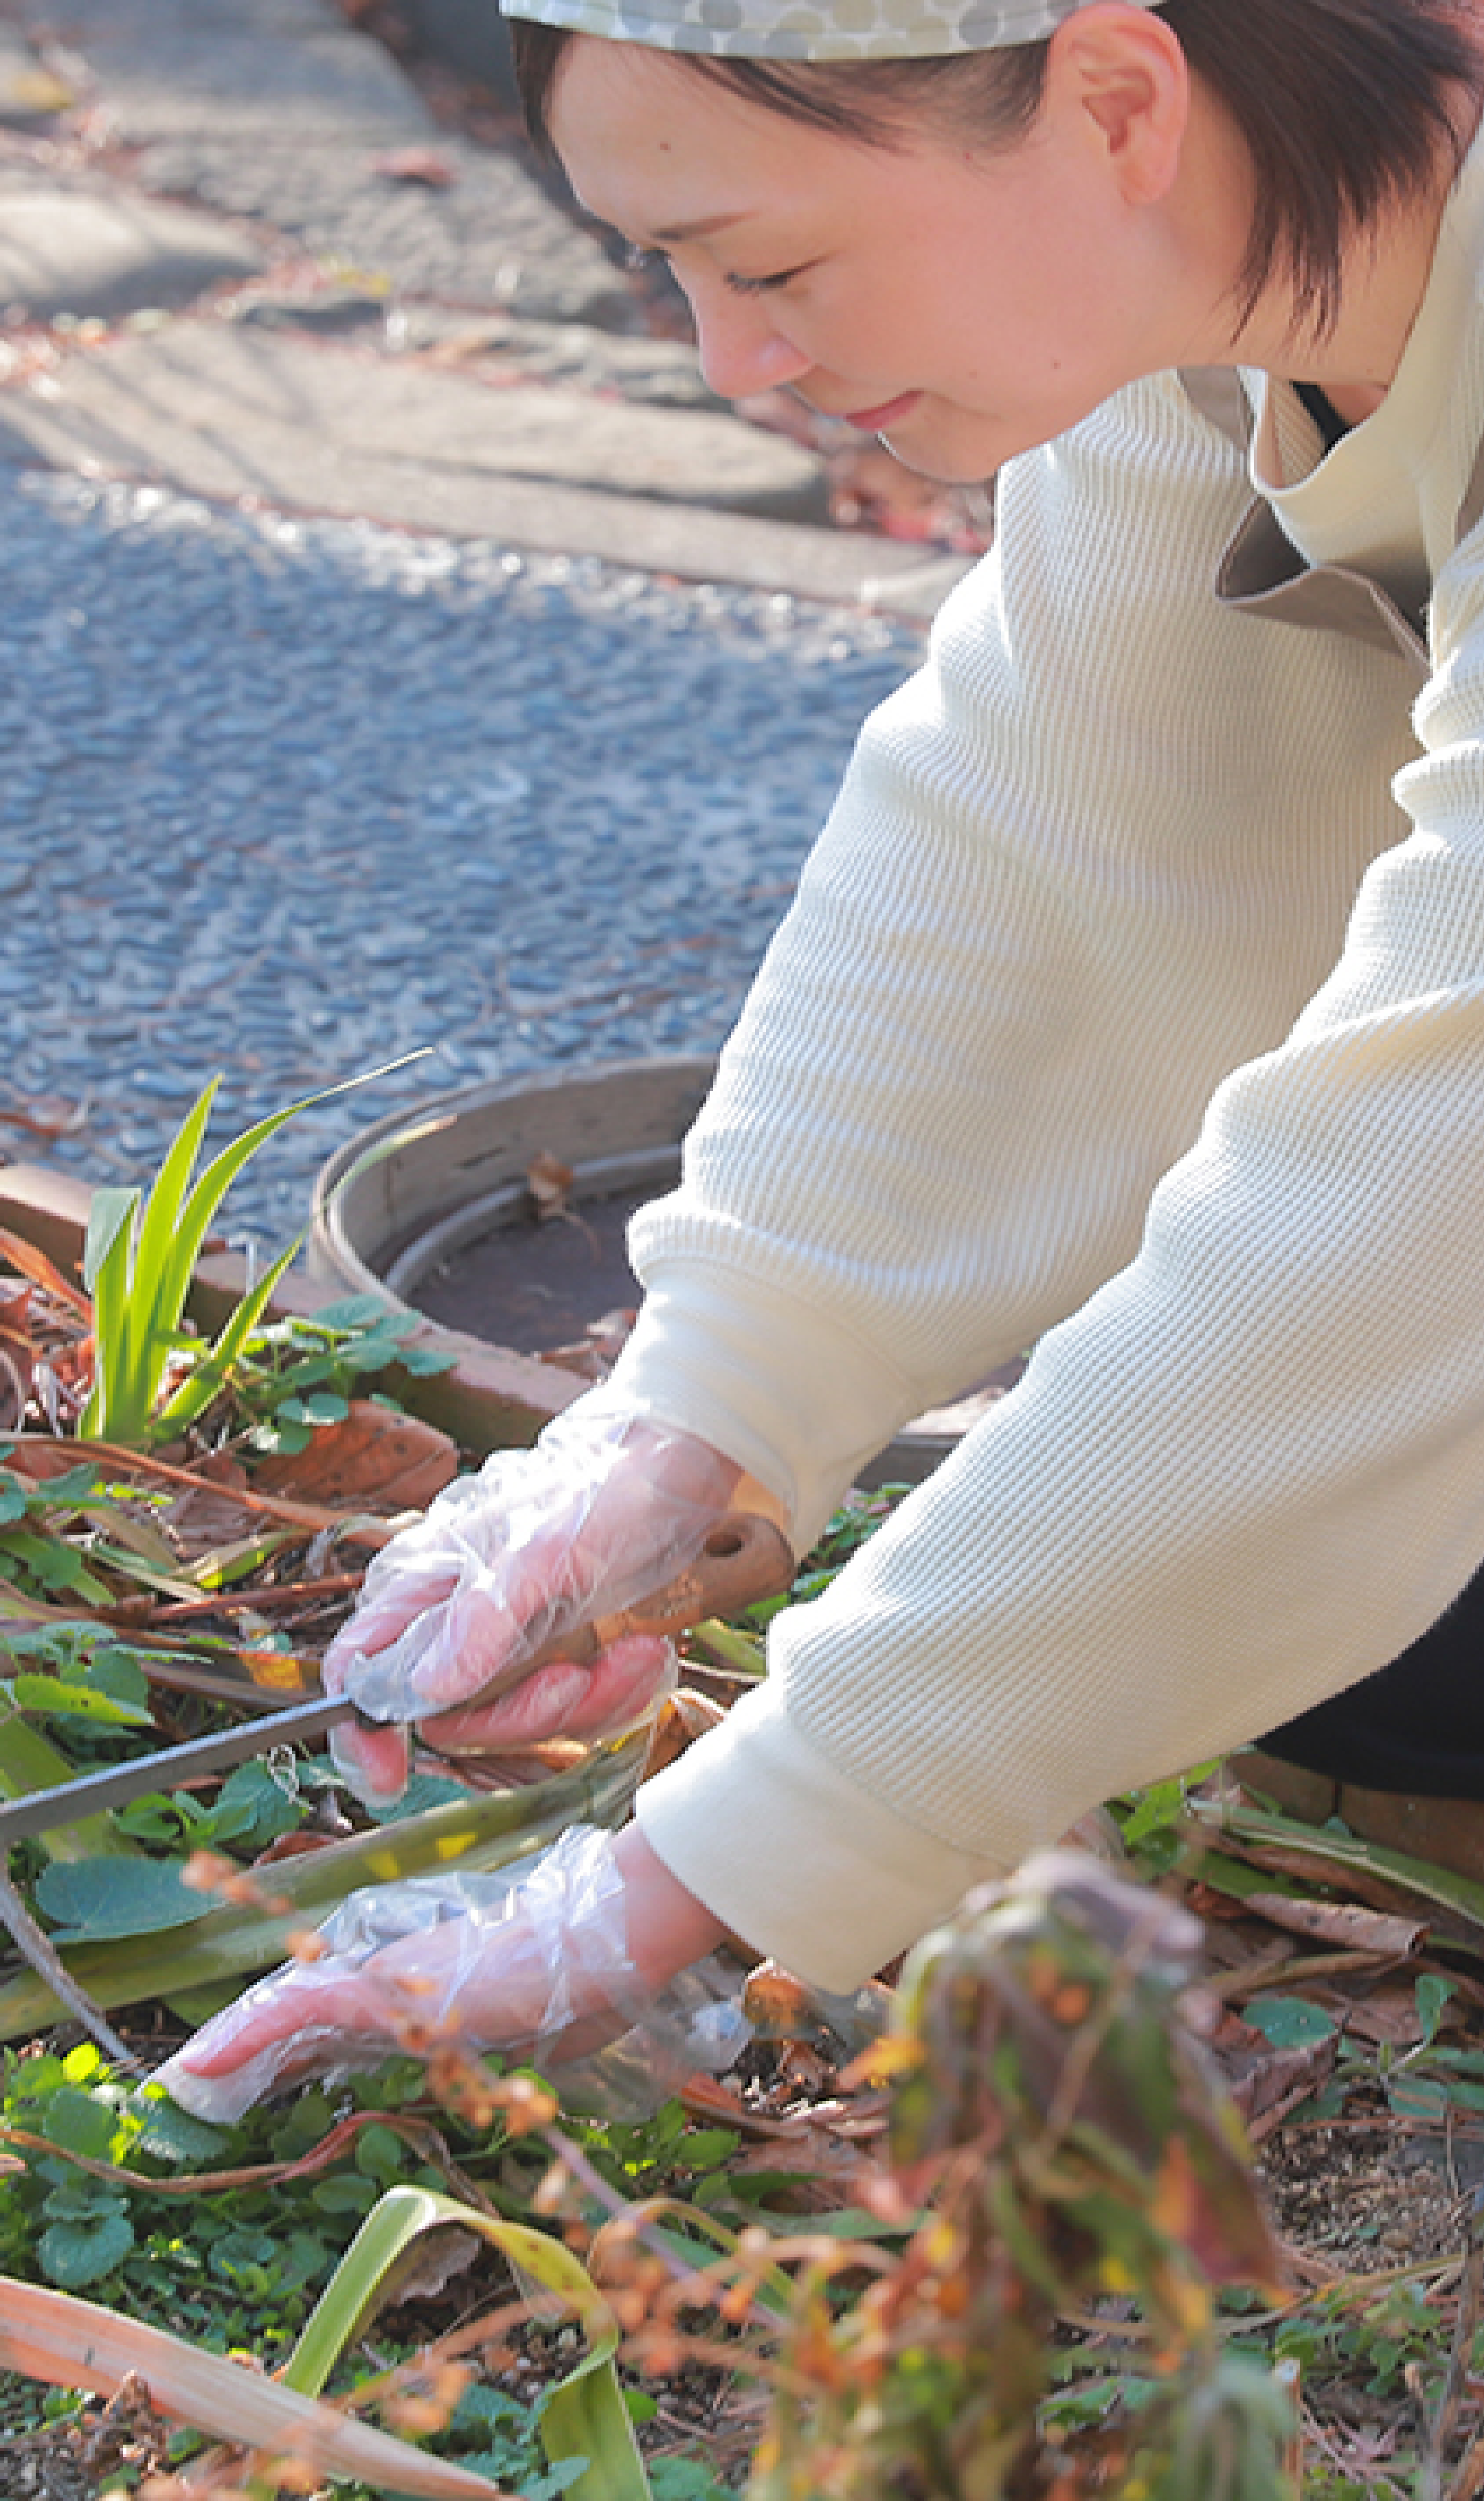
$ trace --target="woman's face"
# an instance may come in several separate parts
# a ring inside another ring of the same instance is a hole
[[[1210,298],[1191,288],[1168,209],[1185,116],[1181,63],[1155,92],[1171,57],[1159,28],[1151,82],[1140,53],[1119,79],[1089,77],[1054,44],[1045,103],[1031,133],[1007,148],[982,152],[928,129],[888,150],[801,124],[713,83],[664,50],[580,36],[569,45],[549,116],[555,144],[578,197],[632,243],[666,254],[695,315],[705,374],[717,393],[736,398],[785,384],[814,408],[880,436],[906,465],[943,481],[983,481],[1008,457],[1055,437],[1128,381],[1176,362],[1208,360],[1212,345],[1190,307]],[[1136,20],[1136,33],[1160,24],[1150,12],[1113,7],[1069,21]]]

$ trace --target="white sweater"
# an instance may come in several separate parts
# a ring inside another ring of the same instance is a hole
[[[1001,478],[999,545],[944,608],[928,666],[873,717],[690,1142],[680,1189],[639,1220],[634,1247],[648,1300],[615,1383],[639,1408],[707,1437],[777,1490],[807,1544],[859,1466],[905,1420],[1037,1340],[1028,1375],[819,1601],[775,1625],[767,1684],[642,1797],[641,1819],[659,1854],[725,1921],[820,1984],[851,1985],[958,1899],[1107,1795],[1238,1745],[1383,1664],[1434,1620],[1484,1553],[1484,528],[1458,529],[1484,430],[1484,150],[1475,149],[1444,223],[1430,289],[1388,400],[1328,457],[1293,392],[1248,377],[1259,418],[1250,464],[1174,375],[1141,383]],[[1257,536],[1365,580],[1310,575],[1269,615],[1216,596],[1217,567],[1258,488]],[[1426,658],[1397,650],[1371,584],[1428,610]],[[1331,594],[1353,600],[1370,639],[1283,619]]]

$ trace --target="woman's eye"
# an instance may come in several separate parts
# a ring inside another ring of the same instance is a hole
[[[629,273],[638,274],[656,268],[666,256],[656,250],[630,243],[624,247],[624,267]]]
[[[805,273],[802,267],[754,278],[748,278],[730,272],[725,274],[724,283],[729,290],[743,295],[756,295],[783,288]]]

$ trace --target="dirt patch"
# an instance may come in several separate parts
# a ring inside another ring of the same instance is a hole
[[[1287,2130],[1264,2149],[1259,2164],[1281,2234],[1302,2254],[1356,2275],[1389,2271],[1462,2256],[1469,2193],[1459,2175],[1457,2152],[1442,2136],[1398,2137],[1396,2121],[1377,2120],[1374,2125],[1300,2125]]]

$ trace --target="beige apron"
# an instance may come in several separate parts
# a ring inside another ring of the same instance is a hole
[[[1284,534],[1268,502],[1256,496],[1224,552],[1216,575],[1216,597],[1231,608],[1302,627],[1336,632],[1404,657],[1423,680],[1431,665],[1424,616],[1409,616],[1389,593],[1363,573],[1337,564],[1309,566]],[[1193,406],[1231,439],[1247,458],[1253,424],[1251,407],[1237,371],[1229,368],[1184,368],[1178,377]],[[1484,449],[1482,445],[1456,521],[1456,545],[1484,517]]]

